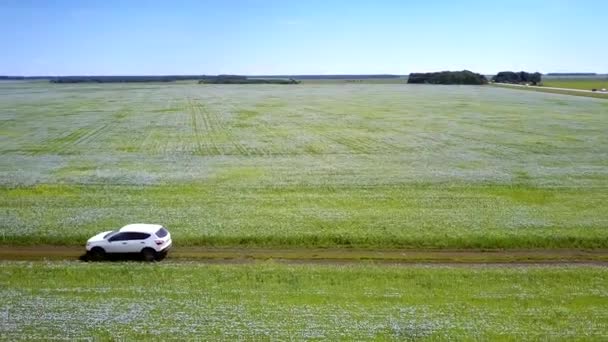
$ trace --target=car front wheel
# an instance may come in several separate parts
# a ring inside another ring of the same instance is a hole
[[[105,259],[105,251],[103,248],[99,247],[95,247],[88,252],[89,260],[94,261],[100,261],[104,259]]]

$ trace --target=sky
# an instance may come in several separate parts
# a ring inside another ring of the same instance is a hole
[[[551,72],[589,72],[608,73],[608,0],[465,0],[455,1],[429,0],[325,1],[311,0],[219,0],[215,1],[79,0],[0,0],[0,75],[136,75],[201,74],[286,75],[311,74],[395,74],[466,69],[485,74],[492,74],[503,70]]]

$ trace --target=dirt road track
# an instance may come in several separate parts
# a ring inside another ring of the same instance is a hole
[[[600,91],[595,91],[582,89],[568,88],[553,87],[541,86],[528,86],[519,84],[499,83],[493,83],[493,85],[509,87],[520,87],[533,89],[544,90],[551,90],[568,91],[586,93],[604,94],[608,95],[608,93]]]
[[[549,249],[527,250],[472,250],[392,249],[364,249],[342,248],[315,249],[295,248],[289,249],[253,248],[177,247],[171,250],[166,260],[173,262],[236,263],[241,263],[270,260],[288,263],[355,263],[366,262],[408,264],[561,264],[590,264],[608,266],[608,250]],[[0,246],[0,260],[77,260],[84,255],[84,247],[54,246]]]

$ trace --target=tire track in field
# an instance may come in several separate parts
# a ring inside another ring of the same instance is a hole
[[[380,137],[367,136],[363,134],[358,126],[347,125],[346,128],[353,130],[349,132],[337,131],[327,131],[324,126],[317,126],[309,124],[307,127],[311,133],[316,134],[322,138],[321,140],[329,140],[335,144],[343,146],[355,154],[366,154],[391,153],[408,151],[408,148],[396,142],[390,142]],[[342,112],[337,112],[320,109],[306,105],[305,109],[318,114],[326,115],[346,123],[348,122],[347,117],[348,115]],[[394,128],[383,128],[382,131],[387,132],[397,132],[402,133]]]
[[[232,144],[236,150],[236,154],[244,156],[259,155],[259,153],[255,151],[255,148],[242,144],[240,140],[236,139],[234,136],[234,126],[230,125],[231,126],[225,126],[225,130],[230,133],[231,139],[230,139]],[[233,114],[237,112],[237,107],[233,104],[228,101],[223,101],[224,104],[229,107],[229,111]]]
[[[334,143],[345,147],[356,154],[370,154],[389,153],[393,153],[406,150],[402,146],[384,141],[380,139],[361,135],[359,134],[352,134],[341,132],[337,132],[335,131],[331,132],[313,129],[314,132],[323,138],[331,141]]]
[[[209,110],[207,106],[199,102],[196,102],[196,106],[204,121],[207,129],[209,140],[213,149],[215,155],[224,155],[224,148],[221,148],[221,145],[218,145],[217,140],[212,137],[212,135],[222,132],[224,127],[223,122],[215,112]]]
[[[107,131],[115,124],[112,123],[108,123],[110,124],[104,124],[88,131],[87,133],[81,136],[77,139],[74,141],[73,145],[79,145],[84,144],[95,141]]]
[[[78,128],[65,135],[48,139],[47,139],[42,142],[38,148],[34,147],[34,154],[46,153],[61,154],[67,152],[67,148],[71,145],[77,140],[82,138],[88,131],[84,128]]]
[[[7,127],[11,124],[14,124],[14,119],[0,119],[0,128],[5,128],[6,125]]]
[[[76,129],[66,135],[45,140],[38,146],[35,146],[29,149],[32,154],[42,154],[46,153],[63,154],[72,154],[78,152],[78,147],[84,145],[89,144],[97,140],[115,125],[114,123],[104,123],[100,125],[92,125]]]
[[[75,129],[66,135],[44,139],[39,145],[24,149],[34,155],[41,154],[51,153],[60,154],[73,154],[79,151],[78,147],[89,145],[93,146],[97,148],[96,142],[113,129],[129,114],[131,110],[122,108],[118,113],[123,113],[120,115],[112,115],[107,122],[103,119],[93,124],[91,124]]]
[[[285,155],[286,153],[282,151],[273,151],[269,148],[249,146],[244,144],[239,140],[235,138],[233,133],[234,127],[226,124],[223,119],[221,127],[222,127],[224,131],[231,134],[231,144],[236,150],[234,155],[251,156]],[[261,121],[257,121],[254,127],[256,136],[262,135],[265,133],[271,140],[278,135],[270,128],[270,125]],[[229,99],[222,102],[222,103],[230,108],[229,111],[233,113],[238,113],[238,108],[233,104],[229,103]],[[219,119],[219,115],[215,117]]]
[[[191,127],[191,114],[187,109],[187,105],[184,107],[181,102],[180,105],[179,106],[185,110],[181,110],[179,114],[174,117],[174,125],[180,128],[178,136],[175,138],[177,139],[176,143],[179,147],[179,151],[185,153],[189,153],[187,152],[194,153],[192,146],[188,140],[182,136],[185,133],[192,133],[185,128]]]
[[[152,150],[152,147],[153,149],[155,144],[149,142],[152,140],[152,136],[154,132],[153,130],[149,128],[145,130],[145,136],[143,139],[139,140],[139,145],[138,147],[139,151],[148,151],[148,146],[150,146]]]
[[[222,124],[218,123],[219,119],[211,117],[213,116],[206,107],[195,100],[188,98],[187,101],[187,110],[190,115],[190,123],[193,131],[196,147],[194,153],[201,155],[224,155],[223,151],[212,136],[215,133],[221,130]]]
[[[259,147],[249,147],[251,155],[268,156],[290,156],[307,154],[293,144],[294,140],[299,143],[298,139],[301,133],[301,128],[305,123],[300,124],[297,120],[295,122],[297,126],[294,126],[294,121],[287,119],[293,112],[293,110],[282,105],[277,106],[271,103],[262,102],[255,105],[253,111],[257,112],[255,123],[255,135],[263,140],[263,144]]]
[[[230,135],[230,140],[237,153],[235,154],[245,156],[249,156],[257,153],[252,153],[252,149],[246,145],[242,144],[240,140],[234,137],[234,127],[232,126],[226,126],[225,129]],[[227,104],[230,108],[231,112],[235,113],[235,106],[231,104]]]
[[[249,156],[261,156],[284,155],[290,154],[283,151],[273,151],[272,148],[257,147],[244,144],[239,140],[235,138],[233,133],[234,127],[227,125],[224,123],[223,129],[231,134],[231,142],[236,150],[236,155]],[[251,127],[255,128],[255,136],[259,136],[264,135],[272,140],[279,136],[271,129],[271,125],[265,122],[259,120]],[[223,105],[228,106],[231,113],[238,113],[238,108],[230,102],[229,98],[221,102]]]
[[[200,154],[204,151],[206,146],[205,139],[201,132],[201,129],[197,120],[197,114],[191,99],[187,98],[187,111],[190,115],[190,124],[193,131],[196,146],[194,150],[195,154]]]

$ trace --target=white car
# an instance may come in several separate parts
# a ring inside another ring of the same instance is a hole
[[[146,262],[161,259],[166,255],[172,244],[171,236],[167,229],[161,225],[153,224],[129,224],[116,231],[106,231],[96,235],[89,239],[86,244],[87,255],[93,260],[101,260],[108,254],[123,254],[140,253]]]

